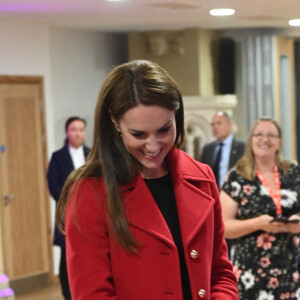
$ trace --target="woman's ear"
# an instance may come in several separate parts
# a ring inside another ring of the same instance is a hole
[[[111,119],[114,124],[115,127],[118,132],[120,132],[121,131],[119,127],[119,125],[117,121],[111,112],[110,110],[110,113]]]

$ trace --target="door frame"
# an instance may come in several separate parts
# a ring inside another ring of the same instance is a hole
[[[39,89],[40,119],[41,124],[42,140],[43,170],[45,181],[45,192],[44,190],[45,199],[49,199],[48,204],[45,205],[46,209],[46,213],[47,239],[48,244],[47,246],[48,250],[49,272],[47,278],[43,277],[44,278],[35,278],[22,280],[22,279],[11,282],[11,286],[14,288],[17,293],[30,291],[37,288],[37,281],[43,286],[51,284],[55,282],[54,273],[53,258],[52,239],[52,229],[50,199],[49,193],[47,187],[46,177],[48,165],[47,144],[46,119],[44,92],[44,80],[42,76],[29,76],[7,75],[0,75],[0,84],[31,84],[38,85]],[[1,254],[0,255],[0,271],[3,270],[3,248],[2,233],[0,239]],[[4,226],[1,220],[0,225],[0,232],[2,232],[2,226]],[[0,212],[2,216],[2,205],[0,205]]]

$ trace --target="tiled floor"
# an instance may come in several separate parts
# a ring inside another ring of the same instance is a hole
[[[57,284],[56,285],[32,292],[21,295],[17,295],[15,296],[15,300],[62,300],[64,299],[61,294],[60,284]]]

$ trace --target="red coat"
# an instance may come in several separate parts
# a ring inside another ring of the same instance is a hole
[[[105,188],[101,178],[87,179],[82,182],[77,192],[73,192],[68,207],[66,217],[66,232],[67,262],[70,286],[73,300],[102,300],[106,299],[131,300],[161,300],[165,299],[182,300],[181,274],[178,254],[172,236],[162,215],[142,177],[138,176],[132,184],[121,188],[125,209],[131,232],[141,244],[141,248],[137,254],[129,254],[122,249],[112,236],[108,228],[106,213]],[[197,162],[180,150],[173,148],[167,157],[170,165],[176,200],[186,263],[189,275],[193,300],[200,299],[239,299],[236,284],[236,278],[232,271],[232,266],[227,257],[227,248],[224,238],[224,229],[218,192],[211,169],[206,165]],[[197,294],[200,290],[206,294],[203,298]]]

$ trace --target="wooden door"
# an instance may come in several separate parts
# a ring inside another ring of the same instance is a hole
[[[46,169],[47,163],[45,129],[44,123],[42,77],[2,77],[0,79],[0,176],[1,218],[1,232],[3,271],[9,278],[12,286],[23,291],[37,288],[39,278],[41,277],[43,282],[48,278],[52,269],[52,258],[50,242],[51,241],[50,206],[46,183]],[[30,284],[30,278],[35,279]]]

